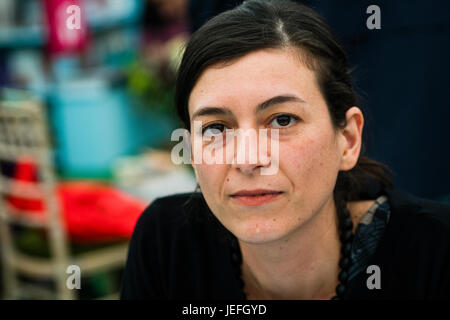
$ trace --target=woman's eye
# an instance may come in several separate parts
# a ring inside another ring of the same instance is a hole
[[[205,135],[205,134],[210,135],[216,135],[222,133],[225,129],[225,125],[219,123],[215,123],[210,125],[205,126],[202,130],[202,134]]]
[[[298,120],[296,117],[289,115],[278,115],[280,116],[276,116],[271,122],[271,126],[277,128],[290,126]]]

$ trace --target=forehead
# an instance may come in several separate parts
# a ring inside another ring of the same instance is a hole
[[[205,70],[199,78],[193,89],[189,98],[189,114],[192,115],[200,106],[209,105],[235,107],[247,105],[254,105],[278,94],[294,94],[309,102],[317,98],[320,94],[314,72],[306,67],[302,62],[298,53],[293,50],[267,49],[253,52],[227,65],[212,66]]]

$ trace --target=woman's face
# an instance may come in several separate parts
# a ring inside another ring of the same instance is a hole
[[[278,158],[278,171],[271,175],[261,175],[261,169],[271,165],[267,162],[252,163],[248,161],[238,164],[193,164],[197,179],[207,204],[223,225],[242,241],[250,243],[265,243],[285,238],[306,223],[316,214],[333,203],[333,191],[339,170],[343,168],[342,157],[347,146],[344,134],[334,129],[325,101],[319,89],[314,72],[304,66],[295,51],[268,49],[253,52],[228,65],[209,67],[199,78],[189,97],[189,112],[192,129],[195,121],[201,121],[203,129],[210,133],[212,128],[221,131],[227,129],[278,129],[278,155],[270,154],[273,159]],[[290,97],[273,100],[262,108],[260,104],[278,96]],[[201,134],[192,133],[191,139],[202,139]],[[254,190],[266,190],[266,195]],[[202,142],[204,147],[212,142]],[[249,153],[255,150],[245,147]]]

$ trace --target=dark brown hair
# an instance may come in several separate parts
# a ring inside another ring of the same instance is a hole
[[[188,102],[191,91],[202,72],[212,65],[231,62],[257,50],[265,49],[296,48],[303,63],[315,73],[320,90],[326,102],[335,129],[346,127],[346,111],[353,106],[360,106],[358,95],[353,88],[347,56],[343,48],[328,25],[319,14],[307,6],[288,1],[272,0],[248,0],[232,10],[226,11],[214,17],[193,34],[186,47],[178,73],[175,96],[175,105],[178,113],[186,128],[190,129]],[[348,171],[340,171],[338,177],[334,192],[337,207],[342,208],[348,200],[356,200],[369,181],[376,181],[382,188],[393,187],[388,167],[363,155],[365,150],[364,143],[356,167]]]

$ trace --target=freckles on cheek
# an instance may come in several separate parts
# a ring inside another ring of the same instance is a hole
[[[287,159],[290,166],[295,165],[297,170],[303,171],[311,165],[317,157],[320,150],[315,143],[316,143],[314,139],[304,139],[291,145],[287,147],[281,155],[281,159]]]
[[[315,180],[319,179],[330,172],[330,166],[333,161],[333,156],[329,146],[323,141],[312,138],[306,138],[284,149],[284,153],[280,155],[282,160],[284,158],[289,169],[291,177],[302,185],[311,187],[315,182]]]

